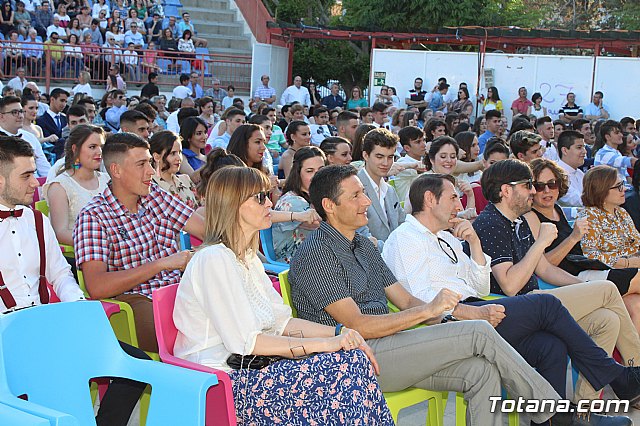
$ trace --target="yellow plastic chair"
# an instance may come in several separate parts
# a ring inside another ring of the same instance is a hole
[[[427,414],[426,425],[433,426],[443,426],[444,422],[444,410],[443,393],[438,391],[433,391],[416,388],[410,388],[396,392],[384,392],[384,396],[393,418],[397,424],[399,412],[403,409],[428,400],[428,410]],[[286,304],[291,307],[293,316],[297,318],[297,312],[293,305],[291,297],[290,284],[288,280],[289,269],[279,273],[280,288],[283,299]]]
[[[46,200],[40,200],[35,203],[35,209],[39,211],[44,215],[48,217],[49,215],[49,207]],[[74,250],[72,246],[67,245],[63,244],[59,244],[63,251],[63,255],[67,257],[74,257]]]

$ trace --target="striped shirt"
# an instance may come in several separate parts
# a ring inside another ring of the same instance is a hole
[[[105,263],[108,271],[128,270],[150,262],[179,252],[176,236],[183,228],[194,211],[177,198],[152,183],[150,194],[139,198],[137,214],[132,213],[113,195],[110,184],[102,194],[97,195],[79,214],[73,234],[76,262],[79,268],[87,261],[99,261]],[[164,270],[149,280],[139,284],[127,293],[140,293],[150,297],[153,289],[170,284],[179,283],[181,274],[179,270]]]
[[[276,96],[276,92],[274,88],[262,85],[258,87],[257,87],[254,94],[254,98],[267,99]],[[276,102],[275,101],[270,104],[271,105]]]
[[[370,240],[357,233],[351,241],[326,222],[322,222],[319,229],[314,232],[301,244],[292,260],[289,277],[293,302],[300,318],[327,325],[335,325],[336,321],[324,310],[328,305],[343,299],[352,298],[364,315],[380,315],[389,313],[385,292],[385,288],[397,282],[394,276],[386,265],[377,249]]]
[[[632,188],[628,183],[629,172],[628,174],[627,168],[631,168],[632,166],[630,157],[623,156],[618,150],[605,144],[602,148],[597,151],[595,156],[594,165],[608,165],[616,169],[620,178],[625,184],[627,188]]]

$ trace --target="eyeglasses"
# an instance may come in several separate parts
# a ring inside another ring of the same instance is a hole
[[[25,114],[25,110],[10,110],[12,111],[1,112],[0,114],[10,114],[16,117],[20,115],[24,115]]]
[[[437,236],[437,240],[440,248],[447,256],[450,259],[453,264],[457,264],[458,263],[458,259],[457,255],[454,250],[449,243],[445,240]]]
[[[526,184],[525,185],[528,190],[531,190],[533,186],[533,184],[532,179],[525,179],[523,180],[517,181],[507,182],[508,185],[514,186],[522,184]]]
[[[533,182],[533,186],[536,190],[536,191],[540,192],[544,191],[545,187],[546,187],[550,190],[555,190],[559,188],[560,184],[558,181],[554,180],[550,180],[547,182]]]
[[[268,199],[269,193],[265,191],[262,191],[258,193],[251,196],[252,198],[255,197],[257,201],[260,205],[264,205],[265,204],[267,199]]]
[[[623,181],[620,181],[619,183],[614,186],[613,186],[608,189],[616,189],[620,192],[624,192],[625,190],[625,185]]]

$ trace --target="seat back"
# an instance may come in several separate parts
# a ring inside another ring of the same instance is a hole
[[[160,359],[165,363],[214,374],[218,377],[218,385],[210,389],[207,394],[207,420],[206,425],[225,425],[236,426],[236,420],[231,381],[229,377],[225,372],[194,363],[174,356],[173,350],[178,331],[173,320],[173,312],[178,288],[178,284],[173,284],[154,290],[152,299],[153,303],[154,322],[159,351]]]
[[[290,284],[288,279],[289,269],[280,272],[278,276],[280,281],[280,290],[284,303],[291,307],[293,317],[297,317],[297,312],[292,301],[291,290]]]
[[[274,249],[273,242],[272,227],[266,229],[260,230],[260,240],[262,249],[265,256],[269,263],[281,263],[276,261],[276,257]]]
[[[479,186],[473,186],[473,190],[474,194],[476,209],[477,214],[479,214],[485,209],[488,204],[488,202],[484,196],[482,192],[482,188]]]
[[[49,207],[46,200],[40,200],[35,202],[34,206],[36,210],[40,211],[43,215],[48,217],[49,215]]]

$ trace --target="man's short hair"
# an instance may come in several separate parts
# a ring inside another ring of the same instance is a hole
[[[490,138],[495,140],[490,145],[488,140],[483,155],[487,161],[493,153],[500,153],[504,154],[508,158],[511,153],[509,149],[501,138]]]
[[[263,123],[268,121],[271,122],[270,118],[265,115],[259,114],[255,114],[249,119],[248,124],[255,124],[259,125]]]
[[[419,138],[424,137],[424,132],[417,127],[413,126],[408,126],[401,129],[398,133],[399,141],[402,146],[406,146],[410,145],[410,141],[415,140]]]
[[[112,98],[120,95],[124,96],[125,94],[125,92],[123,90],[119,89],[115,89],[110,91],[110,94]]]
[[[540,136],[534,133],[525,130],[521,130],[515,132],[510,139],[510,146],[513,153],[516,158],[520,153],[526,156],[526,152],[530,149],[536,144],[539,144],[541,140]]]
[[[83,105],[75,104],[77,105],[72,105],[68,110],[66,115],[69,116],[82,117],[87,115],[86,109]]]
[[[536,123],[536,128],[540,128],[544,126],[547,123],[551,123],[554,121],[548,116],[544,116],[537,119],[535,125]]]
[[[132,133],[123,132],[112,134],[107,137],[102,150],[104,164],[108,172],[110,173],[110,165],[121,160],[124,154],[125,154],[130,150],[136,148],[150,148],[149,143],[137,135]],[[130,111],[132,112],[136,112],[141,115],[145,115],[136,111]]]
[[[634,128],[635,126],[635,120],[631,117],[625,116],[627,117],[623,117],[620,121],[620,124],[622,128],[626,127],[629,123],[634,124]]]
[[[6,106],[12,104],[17,103],[21,103],[21,99],[15,96],[6,96],[2,98],[0,98],[0,111],[4,112]]]
[[[367,107],[360,109],[359,114],[360,118],[363,119],[365,118],[367,114],[372,113],[373,111],[371,108]]]
[[[321,114],[327,112],[327,113],[329,112],[327,108],[325,107],[316,107],[318,108],[314,108],[313,115],[314,117],[318,117]]]
[[[297,103],[290,106],[289,111],[292,115],[293,114],[297,112],[304,111],[304,107],[301,104]]]
[[[70,95],[71,94],[67,91],[61,88],[54,88],[50,93],[50,97],[56,99],[63,95],[67,96],[68,98]]]
[[[181,108],[178,113],[177,118],[179,127],[180,126],[181,126],[183,121],[187,118],[190,117],[196,117],[199,115],[199,111],[195,108],[188,107],[184,108]]]
[[[91,24],[94,25],[99,25],[100,23],[100,22],[97,18],[93,18],[95,19],[92,19]]]
[[[520,160],[512,159],[507,159],[494,164],[483,172],[480,183],[481,184],[483,196],[490,202],[494,204],[500,203],[503,200],[500,194],[502,185],[532,178],[531,170],[527,163]]]
[[[571,128],[574,130],[579,130],[586,124],[590,123],[590,121],[582,118],[583,119],[578,119],[574,120],[571,124]]]
[[[623,129],[621,122],[618,122],[614,120],[608,120],[603,123],[602,124],[600,128],[600,135],[603,141],[606,141],[605,136],[610,134],[614,129],[618,129],[622,133]]]
[[[158,74],[154,72],[150,72],[148,75],[148,80],[150,83],[152,79],[153,81],[153,79],[158,77]]]
[[[502,114],[497,110],[490,110],[486,112],[485,116],[486,120],[488,120],[492,118],[497,118],[501,119],[502,118]]]
[[[190,80],[190,75],[184,73],[180,75],[179,80],[181,84],[185,82]]]
[[[330,165],[320,169],[313,177],[309,189],[309,196],[312,204],[321,218],[326,221],[327,216],[322,204],[323,199],[328,198],[338,205],[339,196],[342,194],[341,183],[348,178],[357,174],[357,169],[350,165]]]
[[[292,107],[288,104],[282,106],[281,111],[282,115],[286,114],[290,109]]]
[[[348,125],[350,120],[354,119],[358,120],[358,114],[351,111],[343,111],[341,112],[340,112],[337,118],[336,125],[339,129],[340,126],[346,126]]]
[[[13,169],[13,163],[16,157],[34,157],[34,153],[33,149],[29,143],[18,137],[2,135],[0,133],[0,174],[6,178]]]
[[[563,156],[562,148],[566,148],[568,149],[574,144],[575,144],[577,139],[581,139],[584,140],[584,135],[576,130],[568,130],[561,133],[557,140],[557,146],[559,157],[562,158]]]
[[[83,97],[83,98],[78,100],[76,104],[77,105],[85,106],[87,104],[91,104],[95,106],[95,100],[89,97]],[[86,107],[85,108],[86,110]]]
[[[384,148],[396,148],[399,139],[397,135],[386,129],[382,128],[377,128],[368,132],[365,136],[363,142],[363,152],[370,154],[374,150],[375,146],[380,146]]]
[[[600,95],[603,99],[604,95],[602,91],[597,91],[593,94],[596,95]]]
[[[455,187],[455,179],[452,175],[442,174],[430,174],[424,173],[414,180],[410,187],[409,194],[409,200],[412,207],[412,214],[418,213],[424,210],[424,193],[428,191],[430,192],[439,200],[442,194],[444,187],[444,180],[449,180]]]
[[[372,111],[375,112],[384,112],[388,109],[388,105],[385,104],[380,102],[375,102],[373,106],[372,107]]]
[[[241,115],[246,117],[246,113],[239,109],[235,108],[230,110],[229,110],[226,115],[226,119],[231,120],[236,116],[239,115]]]
[[[124,123],[127,127],[131,127],[135,126],[136,122],[140,120],[145,120],[148,124],[149,119],[146,115],[139,111],[135,110],[128,110],[123,113],[120,118],[120,126],[122,127]]]

